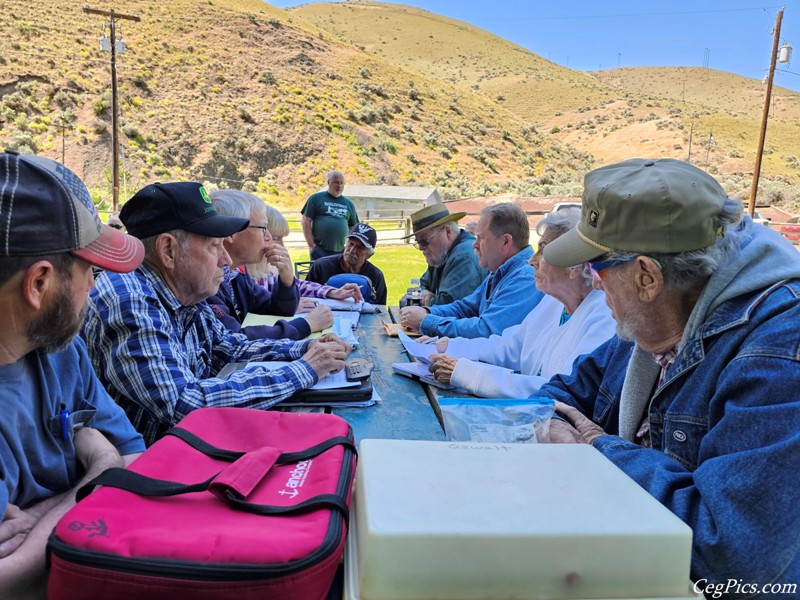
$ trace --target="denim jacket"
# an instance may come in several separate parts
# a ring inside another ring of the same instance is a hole
[[[692,579],[713,584],[733,579],[758,588],[731,586],[725,598],[782,598],[790,595],[760,593],[764,585],[800,583],[800,392],[800,279],[789,279],[712,304],[712,308],[685,339],[680,352],[647,407],[653,449],[643,448],[619,436],[620,396],[635,350],[634,344],[615,337],[591,354],[578,360],[571,376],[557,375],[537,393],[576,406],[610,434],[595,439],[594,446],[693,529]],[[784,257],[794,263],[789,272],[800,264],[796,249]],[[753,268],[769,268],[769,259],[764,266],[752,261]]]

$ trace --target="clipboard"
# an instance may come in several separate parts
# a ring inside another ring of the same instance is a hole
[[[446,390],[456,389],[455,386],[445,384],[435,379],[428,370],[428,365],[420,362],[406,362],[404,363],[393,363],[392,368],[395,373],[408,377],[423,384],[429,385]]]

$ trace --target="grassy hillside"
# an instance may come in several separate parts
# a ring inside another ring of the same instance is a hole
[[[127,1],[124,12],[141,16],[141,22],[121,22],[121,33],[128,50],[119,58],[120,104],[125,178],[122,185],[130,192],[151,181],[189,178],[259,192],[274,203],[295,206],[323,184],[325,173],[334,168],[344,171],[349,182],[435,185],[451,196],[501,192],[512,186],[541,193],[541,181],[574,183],[577,174],[592,165],[586,154],[553,142],[512,113],[492,101],[393,64],[258,1],[182,0],[166,3],[153,0]],[[5,146],[61,158],[60,124],[65,124],[66,163],[106,196],[110,174],[110,94],[109,55],[98,52],[103,19],[85,14],[75,5],[51,0],[3,0],[9,18],[0,27],[0,103],[0,140]]]

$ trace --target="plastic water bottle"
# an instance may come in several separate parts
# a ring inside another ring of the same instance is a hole
[[[411,287],[409,287],[407,291],[408,305],[411,306],[421,306],[422,292],[420,285],[420,281],[417,277],[411,280]]]

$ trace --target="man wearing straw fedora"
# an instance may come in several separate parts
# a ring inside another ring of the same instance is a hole
[[[489,272],[480,266],[473,248],[476,236],[458,228],[458,221],[467,214],[463,212],[451,213],[443,203],[438,203],[423,208],[411,215],[413,233],[404,238],[415,238],[414,246],[422,252],[429,267],[419,280],[422,291],[421,305],[426,306],[450,303],[471,294],[481,283]]]

